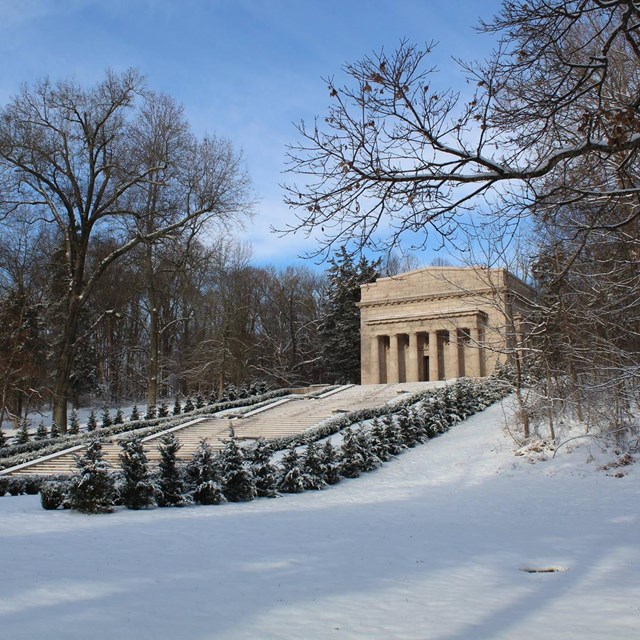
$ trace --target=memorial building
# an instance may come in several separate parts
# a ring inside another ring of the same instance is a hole
[[[505,269],[489,269],[477,267],[429,267],[394,276],[381,278],[372,283],[361,286],[361,384],[370,384],[446,380],[463,376],[478,377],[489,375],[499,363],[506,363],[521,355],[526,339],[526,320],[534,293],[532,288]]]

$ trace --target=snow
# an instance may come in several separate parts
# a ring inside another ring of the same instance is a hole
[[[0,563],[4,594],[0,602],[0,626],[3,636],[13,640],[38,638],[201,639],[317,639],[334,638],[467,640],[488,638],[531,639],[631,639],[640,637],[640,474],[636,465],[626,466],[622,478],[600,468],[610,456],[587,438],[563,447],[555,458],[513,455],[516,446],[503,428],[503,408],[498,405],[453,428],[449,433],[409,451],[377,470],[325,490],[239,504],[160,509],[89,516],[67,511],[42,511],[37,495],[0,498]],[[535,569],[556,568],[554,573],[526,573]]]

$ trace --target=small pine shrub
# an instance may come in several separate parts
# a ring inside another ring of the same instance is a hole
[[[281,464],[281,478],[278,487],[279,491],[285,493],[299,493],[305,491],[305,481],[301,467],[300,460],[295,448],[291,447],[287,452],[282,459]]]
[[[157,495],[157,502],[160,507],[181,506],[188,504],[188,500],[185,495],[184,490],[184,484],[177,460],[177,453],[181,447],[180,443],[173,433],[169,433],[162,437],[159,449],[161,460],[159,466],[159,475]]]
[[[395,420],[392,416],[386,416],[382,419],[384,426],[384,436],[390,456],[395,456],[402,452],[405,448],[403,440],[398,426]]]
[[[12,477],[8,478],[8,482],[6,490],[9,494],[13,496],[17,496],[21,495],[25,493],[25,483],[24,478],[17,476],[19,477]]]
[[[122,504],[130,509],[136,510],[145,508],[153,505],[155,489],[150,479],[147,466],[148,460],[142,443],[138,438],[121,442],[122,451],[119,456],[122,470],[122,483],[119,487],[119,497]]]
[[[68,433],[72,435],[77,435],[80,430],[80,425],[77,410],[73,407],[71,414],[70,422],[69,426]]]
[[[101,427],[106,428],[110,427],[113,423],[110,413],[109,409],[105,404],[102,409],[101,420]]]
[[[60,430],[56,422],[54,421],[53,421],[50,428],[50,436],[52,439],[59,438],[61,435]]]
[[[337,484],[341,478],[339,470],[340,467],[336,449],[333,445],[330,440],[327,439],[320,451],[320,460],[323,468],[324,478],[325,482],[330,485]]]
[[[109,472],[108,465],[103,459],[102,446],[99,438],[94,437],[89,443],[83,456],[76,458],[77,472],[69,481],[67,496],[70,507],[83,513],[107,513],[113,510],[113,501],[115,489],[113,479]]]
[[[157,409],[155,405],[153,404],[149,404],[151,405],[148,405],[146,413],[144,417],[145,420],[150,420],[156,418],[157,414]]]
[[[225,446],[220,455],[220,472],[225,496],[229,502],[250,501],[257,497],[255,482],[251,469],[246,466],[243,452],[238,445],[232,430],[230,439],[226,442]]]
[[[91,410],[87,422],[87,431],[91,432],[96,430],[97,428],[97,421],[96,416],[94,410]]]
[[[205,405],[205,401],[204,397],[202,393],[198,392],[195,399],[195,407],[198,409],[203,408]]]
[[[139,410],[136,403],[135,405],[134,403],[130,416],[130,421],[139,421],[140,419],[140,415]]]
[[[206,440],[202,440],[194,454],[187,468],[187,475],[194,488],[193,493],[193,497],[196,502],[205,505],[219,504],[227,502],[221,485],[218,467],[216,458],[210,446]]]
[[[0,476],[0,497],[4,496],[7,492],[8,490],[9,478]]]
[[[23,418],[20,422],[20,426],[17,433],[15,437],[15,444],[25,444],[30,442],[31,438],[28,427],[29,425],[27,419]]]
[[[44,424],[43,422],[40,422],[37,428],[34,439],[38,441],[44,440],[48,438],[48,432],[47,428]]]
[[[37,495],[40,490],[42,482],[41,477],[31,475],[27,475],[23,480],[23,492],[28,495]]]
[[[165,400],[162,400],[158,409],[158,417],[167,417],[169,414],[169,409],[167,404]]]
[[[358,477],[363,469],[364,461],[361,451],[354,432],[351,427],[347,427],[343,432],[343,439],[340,450],[341,457],[340,468],[340,474],[346,478],[354,478]]]
[[[187,397],[184,404],[183,411],[185,413],[187,413],[193,411],[195,407],[192,400],[191,396],[187,396]]]
[[[385,429],[382,423],[379,419],[376,418],[372,421],[371,426],[370,437],[372,450],[378,459],[384,462],[391,458],[391,453],[385,437]]]
[[[321,458],[319,449],[317,444],[312,441],[307,445],[302,465],[303,478],[305,489],[312,489],[319,490],[326,486],[325,471]]]
[[[272,498],[277,496],[278,472],[276,467],[271,463],[272,449],[265,441],[261,439],[257,443],[253,451],[251,463],[252,472],[255,479],[256,491],[258,497],[267,497]]]
[[[124,415],[122,409],[118,407],[113,421],[115,425],[120,424],[124,424]]]
[[[180,415],[181,411],[182,411],[182,407],[179,396],[177,396],[173,407],[173,415],[175,416]]]
[[[0,448],[4,448],[4,447],[8,446],[8,441],[5,434],[4,430],[0,425]]]
[[[67,488],[65,483],[57,481],[50,481],[42,484],[40,491],[41,506],[46,510],[55,510],[62,506],[64,501]]]

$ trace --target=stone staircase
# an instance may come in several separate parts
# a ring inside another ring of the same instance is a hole
[[[232,426],[237,437],[243,440],[254,440],[261,437],[266,439],[287,436],[302,432],[340,413],[379,406],[411,393],[426,389],[438,384],[421,382],[384,385],[345,386],[321,396],[300,395],[278,400],[265,407],[240,415],[230,411],[218,416],[198,418],[143,439],[146,453],[152,466],[157,464],[160,458],[158,446],[163,435],[173,431],[182,445],[177,457],[185,461],[191,458],[201,440],[206,440],[214,450],[221,450]],[[82,454],[83,444],[70,449],[0,472],[0,475],[57,474],[73,473],[76,468],[75,457]],[[127,434],[121,434],[103,445],[104,458],[114,469],[119,468],[120,440],[127,438]]]

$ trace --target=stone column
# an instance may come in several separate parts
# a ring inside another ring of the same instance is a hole
[[[399,365],[398,342],[398,335],[392,334],[390,336],[390,346],[387,363],[387,384],[399,383]]]
[[[480,332],[477,325],[470,327],[470,343],[469,347],[471,368],[470,375],[480,377],[482,374],[482,350],[480,344]]]
[[[371,337],[370,373],[370,377],[369,379],[372,384],[380,384],[380,337],[376,335]]]
[[[459,377],[459,359],[457,327],[449,331],[449,348],[446,378],[449,379],[454,379]]]
[[[436,331],[429,331],[429,381],[435,381],[439,380],[438,346],[438,336]]]
[[[409,332],[409,338],[407,370],[407,382],[419,382],[419,370],[418,347],[418,335],[414,332]]]

